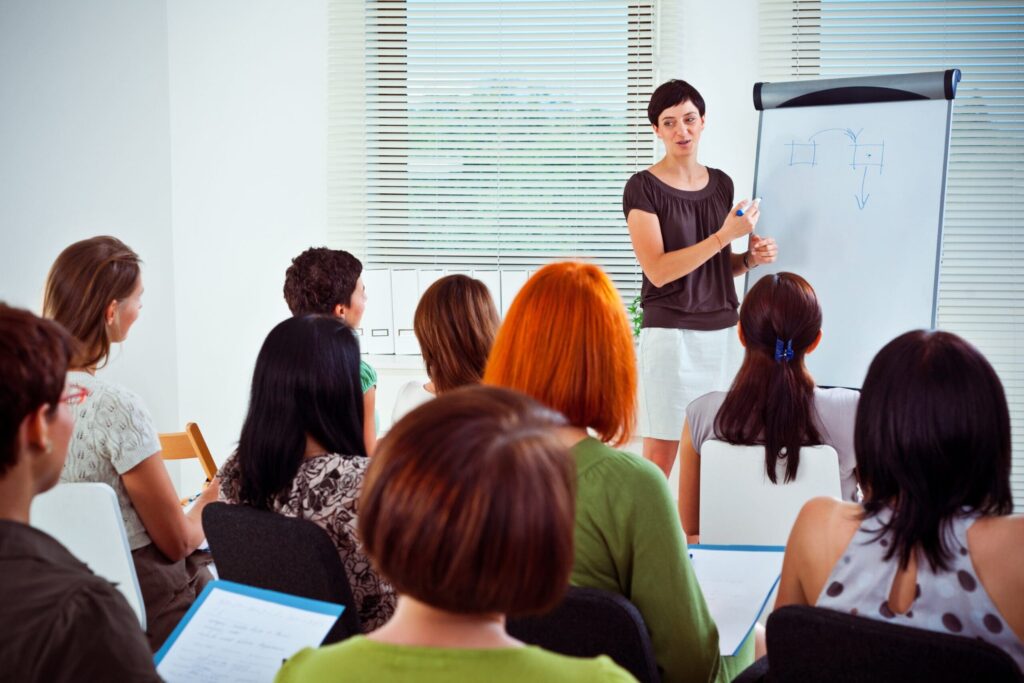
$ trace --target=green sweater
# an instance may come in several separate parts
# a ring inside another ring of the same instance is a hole
[[[571,583],[622,594],[638,608],[650,633],[656,658],[665,683],[685,683],[727,681],[753,661],[752,639],[736,657],[721,658],[717,628],[710,615],[687,554],[687,547],[677,512],[664,475],[655,465],[637,456],[616,450],[590,437],[572,447],[577,467],[577,497],[575,535],[575,559]]]
[[[548,682],[611,683],[634,681],[633,677],[606,657],[591,659],[573,658],[551,653],[534,646],[497,649],[459,649],[401,646],[376,642],[361,636],[355,636],[340,643],[315,649],[305,648],[287,660],[275,678],[275,683],[349,683],[387,681],[393,683],[435,683],[488,681],[492,683],[544,683]]]

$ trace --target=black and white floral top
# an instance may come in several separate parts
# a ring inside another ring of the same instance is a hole
[[[280,514],[312,521],[325,530],[335,544],[349,580],[363,630],[369,632],[382,626],[394,612],[396,598],[392,586],[376,573],[364,551],[358,535],[356,503],[369,461],[367,457],[332,454],[324,454],[304,459],[289,490],[279,495],[273,504],[273,510]],[[220,500],[231,503],[239,503],[240,475],[234,455],[220,469]]]

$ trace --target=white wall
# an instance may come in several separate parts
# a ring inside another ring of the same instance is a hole
[[[278,2],[267,0],[175,0],[167,5],[170,78],[175,286],[180,321],[177,336],[181,418],[198,421],[219,464],[234,448],[245,413],[252,370],[258,350],[269,329],[289,315],[282,293],[284,274],[291,258],[310,246],[321,246],[326,240],[326,1]]]
[[[45,275],[58,253],[71,242],[101,233],[120,237],[142,257],[145,289],[143,313],[122,348],[115,347],[111,364],[102,374],[141,393],[161,431],[178,426],[178,388],[172,255],[166,16],[163,0],[17,1],[0,2],[0,230],[4,246],[0,253],[0,299],[40,312]]]
[[[753,186],[758,116],[753,106],[752,89],[758,77],[758,3],[754,0],[718,0],[712,2],[685,0],[678,30],[682,32],[682,57],[683,73],[679,75],[699,89],[707,104],[706,125],[700,148],[702,163],[725,171],[734,181],[737,200],[749,197]]]

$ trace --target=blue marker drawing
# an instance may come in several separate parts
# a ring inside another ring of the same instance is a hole
[[[870,195],[865,195],[865,183],[868,170],[868,166],[864,166],[864,173],[862,177],[862,181],[860,195],[855,197],[859,209],[863,210]]]
[[[829,133],[840,133],[849,139],[851,151],[849,166],[854,172],[863,168],[859,195],[854,195],[859,210],[864,210],[870,195],[866,191],[866,179],[870,168],[877,168],[880,176],[884,167],[884,141],[877,143],[861,142],[862,129],[855,131],[851,128],[830,128],[820,130],[808,137],[807,142],[794,141],[787,143],[789,150],[789,166],[818,166],[817,150],[818,146],[817,137]]]

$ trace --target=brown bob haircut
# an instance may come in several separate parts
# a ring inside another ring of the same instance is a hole
[[[573,426],[593,429],[603,441],[616,446],[628,442],[634,428],[637,386],[635,353],[630,328],[620,296],[606,274],[596,265],[577,262],[560,262],[543,267],[528,280],[513,302],[498,333],[484,376],[485,384],[503,386],[524,392],[565,415]]]
[[[419,302],[414,317],[414,327],[428,374],[438,393],[443,393],[461,386],[480,383],[486,363],[498,329],[499,319],[495,305],[487,287],[483,282],[461,274],[454,274],[439,279],[426,290]]]
[[[117,238],[106,236],[98,236],[74,243],[62,251],[50,269],[46,282],[43,305],[43,315],[57,321],[81,344],[72,362],[72,368],[84,368],[103,365],[108,358],[111,344],[103,314],[112,302],[124,299],[133,293],[139,278],[141,261],[137,254]]]
[[[59,324],[38,317],[26,310],[12,307],[0,302],[0,477],[16,462],[15,439],[22,421],[41,406],[49,406],[48,414],[55,413],[65,382],[69,363],[77,344]]]
[[[359,502],[359,531],[366,550],[380,573],[394,585],[397,591],[440,610],[462,614],[499,613],[517,615],[543,612],[555,606],[565,592],[573,562],[574,492],[575,468],[568,451],[560,442],[555,429],[566,424],[564,418],[522,394],[498,388],[476,386],[456,389],[409,412],[382,440],[370,463]]]

